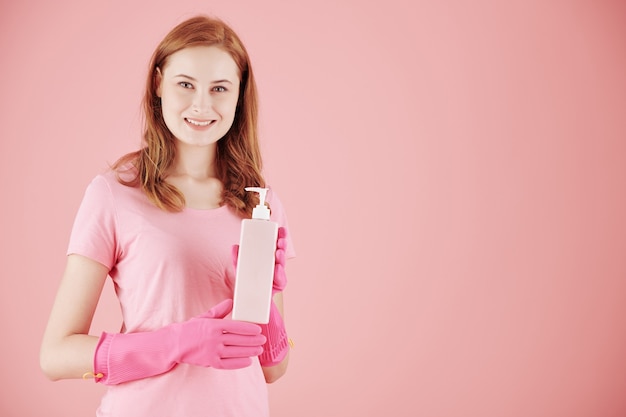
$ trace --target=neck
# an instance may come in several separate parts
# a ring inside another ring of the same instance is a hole
[[[209,146],[192,146],[179,143],[177,147],[176,156],[173,165],[170,170],[170,175],[175,176],[187,176],[197,180],[201,180],[216,177],[216,169],[215,165],[217,150],[217,145],[213,144]]]

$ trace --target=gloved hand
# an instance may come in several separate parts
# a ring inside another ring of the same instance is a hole
[[[279,364],[286,356],[289,350],[289,343],[283,319],[273,300],[271,301],[269,321],[267,324],[260,324],[262,334],[268,339],[263,346],[263,352],[259,356],[259,361],[262,366],[273,366]],[[284,227],[279,227],[276,248],[272,295],[278,292],[282,292],[285,288],[287,284],[287,279],[285,271],[285,255],[287,231]],[[239,246],[234,244],[232,252],[233,263],[236,270]]]
[[[179,363],[222,369],[238,369],[251,365],[251,356],[256,356],[262,353],[262,345],[267,341],[257,324],[235,321],[223,318],[232,310],[232,300],[228,299],[218,304],[206,313],[181,323],[175,323],[154,331],[122,334],[110,334],[103,332],[96,349],[94,360],[94,368],[97,382],[101,382],[106,385],[112,385],[153,376],[167,372]]]

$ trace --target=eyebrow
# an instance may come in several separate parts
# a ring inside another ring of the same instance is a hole
[[[192,81],[196,82],[198,81],[194,78],[188,75],[184,74],[178,74],[173,77],[181,77],[186,78]],[[211,83],[215,84],[220,83],[224,83],[224,82],[228,83],[233,84],[230,80],[226,79],[223,79],[219,80],[211,81]]]

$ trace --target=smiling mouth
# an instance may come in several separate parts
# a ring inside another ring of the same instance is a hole
[[[209,125],[214,121],[212,120],[204,121],[200,121],[187,118],[185,118],[185,121],[195,126],[201,127],[205,127]]]

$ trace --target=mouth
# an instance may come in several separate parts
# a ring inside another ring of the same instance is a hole
[[[187,118],[184,118],[185,121],[193,126],[200,127],[206,127],[213,123],[215,121],[213,120],[199,120]]]

